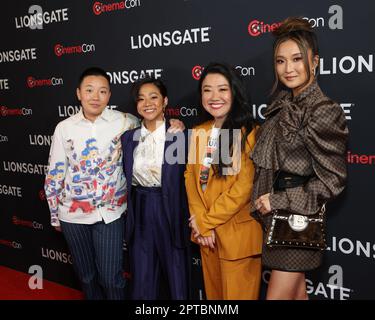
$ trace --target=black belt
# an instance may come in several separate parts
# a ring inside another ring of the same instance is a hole
[[[160,193],[162,192],[162,188],[160,187],[146,187],[139,185],[135,186],[133,186],[134,190],[148,192],[156,193]]]
[[[292,188],[302,186],[312,177],[310,176],[303,176],[286,172],[284,171],[278,171],[280,172],[276,172],[275,176],[277,176],[273,186],[275,192],[276,191],[283,191],[287,188]]]

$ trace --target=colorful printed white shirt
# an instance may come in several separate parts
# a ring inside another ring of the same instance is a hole
[[[49,162],[49,169],[45,182],[45,191],[51,214],[51,225],[60,226],[59,220],[70,223],[91,224],[104,220],[105,223],[109,223],[119,218],[126,209],[126,182],[122,167],[122,152],[120,138],[124,131],[139,126],[139,120],[134,116],[117,111],[105,109],[101,115],[92,123],[84,117],[82,111],[60,122],[56,127],[51,146]]]

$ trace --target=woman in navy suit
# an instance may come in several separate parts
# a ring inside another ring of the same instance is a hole
[[[132,275],[131,298],[144,300],[157,299],[161,275],[167,280],[171,299],[188,299],[188,266],[187,251],[189,240],[188,219],[189,215],[184,180],[184,175],[186,155],[186,136],[184,132],[172,133],[168,131],[168,127],[164,117],[164,111],[168,101],[166,88],[161,81],[151,78],[146,78],[135,84],[133,91],[138,113],[143,119],[141,127],[128,131],[122,136],[123,160],[124,170],[127,182],[128,199],[125,238],[129,248],[130,270]]]

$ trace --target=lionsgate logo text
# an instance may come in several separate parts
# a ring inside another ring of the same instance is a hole
[[[1,185],[0,183],[0,195],[2,195],[18,197],[22,198],[22,189],[21,187],[6,185]]]
[[[11,62],[15,62],[32,60],[36,60],[37,58],[37,49],[35,48],[28,48],[24,49],[19,49],[4,51],[0,52],[0,63]]]
[[[157,33],[139,35],[130,37],[131,45],[131,49],[135,50],[136,49],[155,47],[167,47],[173,45],[177,46],[181,45],[203,43],[210,42],[209,32],[211,29],[211,27],[200,27],[198,28],[192,28],[190,29],[169,31]]]
[[[344,274],[342,266],[338,265],[331,265],[328,269],[328,281],[324,282],[320,282],[316,283],[306,277],[306,287],[307,293],[310,297],[314,297],[332,300],[346,300],[350,299],[351,294],[353,290],[344,286]],[[262,274],[262,279],[264,283],[268,284],[269,282],[271,272],[269,270],[265,270]]]
[[[320,75],[326,75],[342,73],[342,74],[361,73],[366,72],[373,73],[373,54],[370,54],[367,56],[360,55],[356,56],[332,57],[331,59],[325,58],[320,58],[319,69]]]
[[[58,108],[58,116],[64,118],[72,116],[76,114],[81,110],[81,106],[73,105],[59,105]],[[109,105],[105,108],[112,110],[114,110],[118,108],[118,106],[116,105]]]
[[[158,68],[153,69],[131,70],[116,71],[112,72],[107,72],[108,76],[109,74],[111,84],[126,84],[133,83],[137,81],[146,77],[152,77],[156,79],[160,78],[162,74],[163,69],[159,68]]]
[[[66,264],[73,264],[73,260],[71,255],[65,252],[63,252],[53,249],[41,247],[41,255],[42,257],[47,259],[52,260]]]
[[[10,89],[9,84],[9,79],[0,79],[0,90],[8,90]]]
[[[15,23],[17,29],[25,28],[29,28],[32,30],[39,29],[43,29],[43,24],[49,24],[58,22],[69,21],[68,14],[68,8],[57,9],[49,12],[47,11],[43,11],[42,6],[36,5],[30,6],[28,11],[29,15],[19,17],[15,17]]]

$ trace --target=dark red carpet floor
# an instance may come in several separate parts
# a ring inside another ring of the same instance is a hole
[[[28,283],[31,275],[24,273],[5,267],[0,266],[0,300],[82,300],[83,296],[82,292],[47,280],[43,280],[43,289],[35,289],[33,290],[29,288]]]

